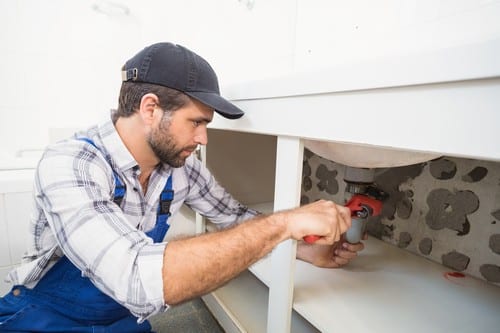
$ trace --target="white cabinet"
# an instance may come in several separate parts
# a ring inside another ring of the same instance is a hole
[[[500,41],[496,40],[482,45],[464,46],[460,66],[445,61],[455,54],[448,51],[425,56],[423,63],[417,57],[395,64],[385,61],[315,73],[280,78],[228,87],[226,95],[247,112],[243,118],[235,121],[215,116],[206,153],[207,165],[230,192],[244,192],[248,176],[263,185],[252,187],[253,195],[238,197],[244,203],[276,210],[297,206],[299,202],[303,139],[336,143],[343,149],[362,147],[377,148],[500,161],[499,99],[500,93],[500,68],[491,61],[481,62],[482,58],[500,57]],[[292,240],[282,243],[266,258],[229,284],[204,299],[229,332],[245,331],[274,333],[319,331],[334,332],[345,330],[351,332],[497,332],[500,325],[500,288],[469,277],[459,278],[447,275],[448,270],[444,267],[372,238],[355,263],[346,268],[334,270],[320,269],[295,259],[296,244]],[[235,152],[228,153],[227,145],[239,147]],[[274,154],[264,153],[272,146],[276,147]],[[408,69],[408,75],[393,69]],[[442,71],[435,72],[437,64],[442,64]],[[271,183],[268,172],[276,174]],[[260,323],[257,328],[247,322]],[[260,173],[252,174],[258,166]],[[271,188],[275,195],[267,193]],[[234,162],[239,167],[231,168]],[[424,63],[432,64],[428,69]]]
[[[3,267],[11,265],[10,251],[9,246],[9,242],[7,230],[7,223],[5,213],[5,206],[4,197],[3,193],[0,197],[0,213],[1,211],[0,218],[0,267]]]
[[[0,171],[0,277],[0,294],[3,295],[9,290],[11,286],[4,282],[4,278],[10,270],[20,263],[23,254],[27,247],[27,239],[32,200],[32,190],[34,173],[34,169],[25,169],[23,170],[8,170]]]
[[[366,248],[355,261],[345,268],[332,270],[318,268],[304,262],[294,260],[295,243],[290,241],[283,243],[269,256],[260,261],[228,284],[203,299],[228,332],[336,332],[339,327],[354,332],[472,332],[495,332],[500,324],[500,288],[471,277],[453,277],[445,267],[376,239],[369,239],[366,243]],[[297,206],[300,189],[300,177],[302,159],[300,142],[273,136],[212,129],[209,133],[210,144],[207,148],[206,161],[220,182],[240,200],[263,212],[271,212],[281,205]],[[244,191],[243,186],[252,186],[252,192]],[[269,189],[275,189],[275,198],[271,197]],[[224,170],[233,165],[232,172]]]

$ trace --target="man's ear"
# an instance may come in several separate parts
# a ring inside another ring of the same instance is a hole
[[[140,105],[139,108],[139,113],[144,123],[149,124],[153,123],[153,118],[155,109],[157,109],[158,105],[158,98],[155,94],[151,93],[149,93],[144,95],[141,99]]]

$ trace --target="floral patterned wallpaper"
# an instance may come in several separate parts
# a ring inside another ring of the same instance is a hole
[[[448,157],[443,157],[424,163],[396,168],[375,169],[375,185],[387,194],[381,216],[369,218],[368,225],[369,234],[404,249],[442,264],[456,271],[461,272],[500,286],[500,163],[496,162]],[[301,203],[306,203],[322,198],[344,203],[346,198],[343,177],[345,166],[320,157],[306,149],[304,156],[302,191]]]

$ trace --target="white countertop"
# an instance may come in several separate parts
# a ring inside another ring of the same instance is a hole
[[[6,193],[17,192],[28,192],[33,190],[33,184],[35,169],[21,169],[19,170],[6,170],[0,171],[0,194]]]
[[[369,62],[305,73],[298,73],[257,81],[251,81],[224,87],[224,95],[245,111],[245,116],[235,121],[216,116],[210,126],[217,129],[282,136],[298,137],[310,140],[330,142],[342,145],[343,149],[354,147],[382,148],[396,151],[406,151],[418,153],[500,161],[500,151],[497,144],[500,140],[500,61],[500,38],[473,45],[463,45],[427,54],[414,55],[392,59],[380,59]]]
[[[285,73],[264,79],[233,83],[222,87],[222,92],[225,97],[233,101],[275,98],[342,92],[426,84],[430,84],[500,77],[500,38],[473,43],[438,49],[395,56],[377,57],[372,59],[328,67],[323,66],[309,71]]]

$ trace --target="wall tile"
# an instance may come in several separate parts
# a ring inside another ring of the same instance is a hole
[[[454,270],[462,272],[494,284],[500,284],[500,163],[496,162],[449,157],[443,157],[429,162],[408,166],[375,170],[375,185],[389,195],[384,204],[381,216],[369,218],[368,229],[371,235],[401,248],[449,267]],[[304,163],[308,165],[308,175],[304,176],[301,202],[311,202],[320,198],[333,200],[339,203],[345,203],[345,184],[343,177],[345,166],[327,160],[308,152],[304,158]],[[338,192],[327,191],[329,183],[337,182]]]

